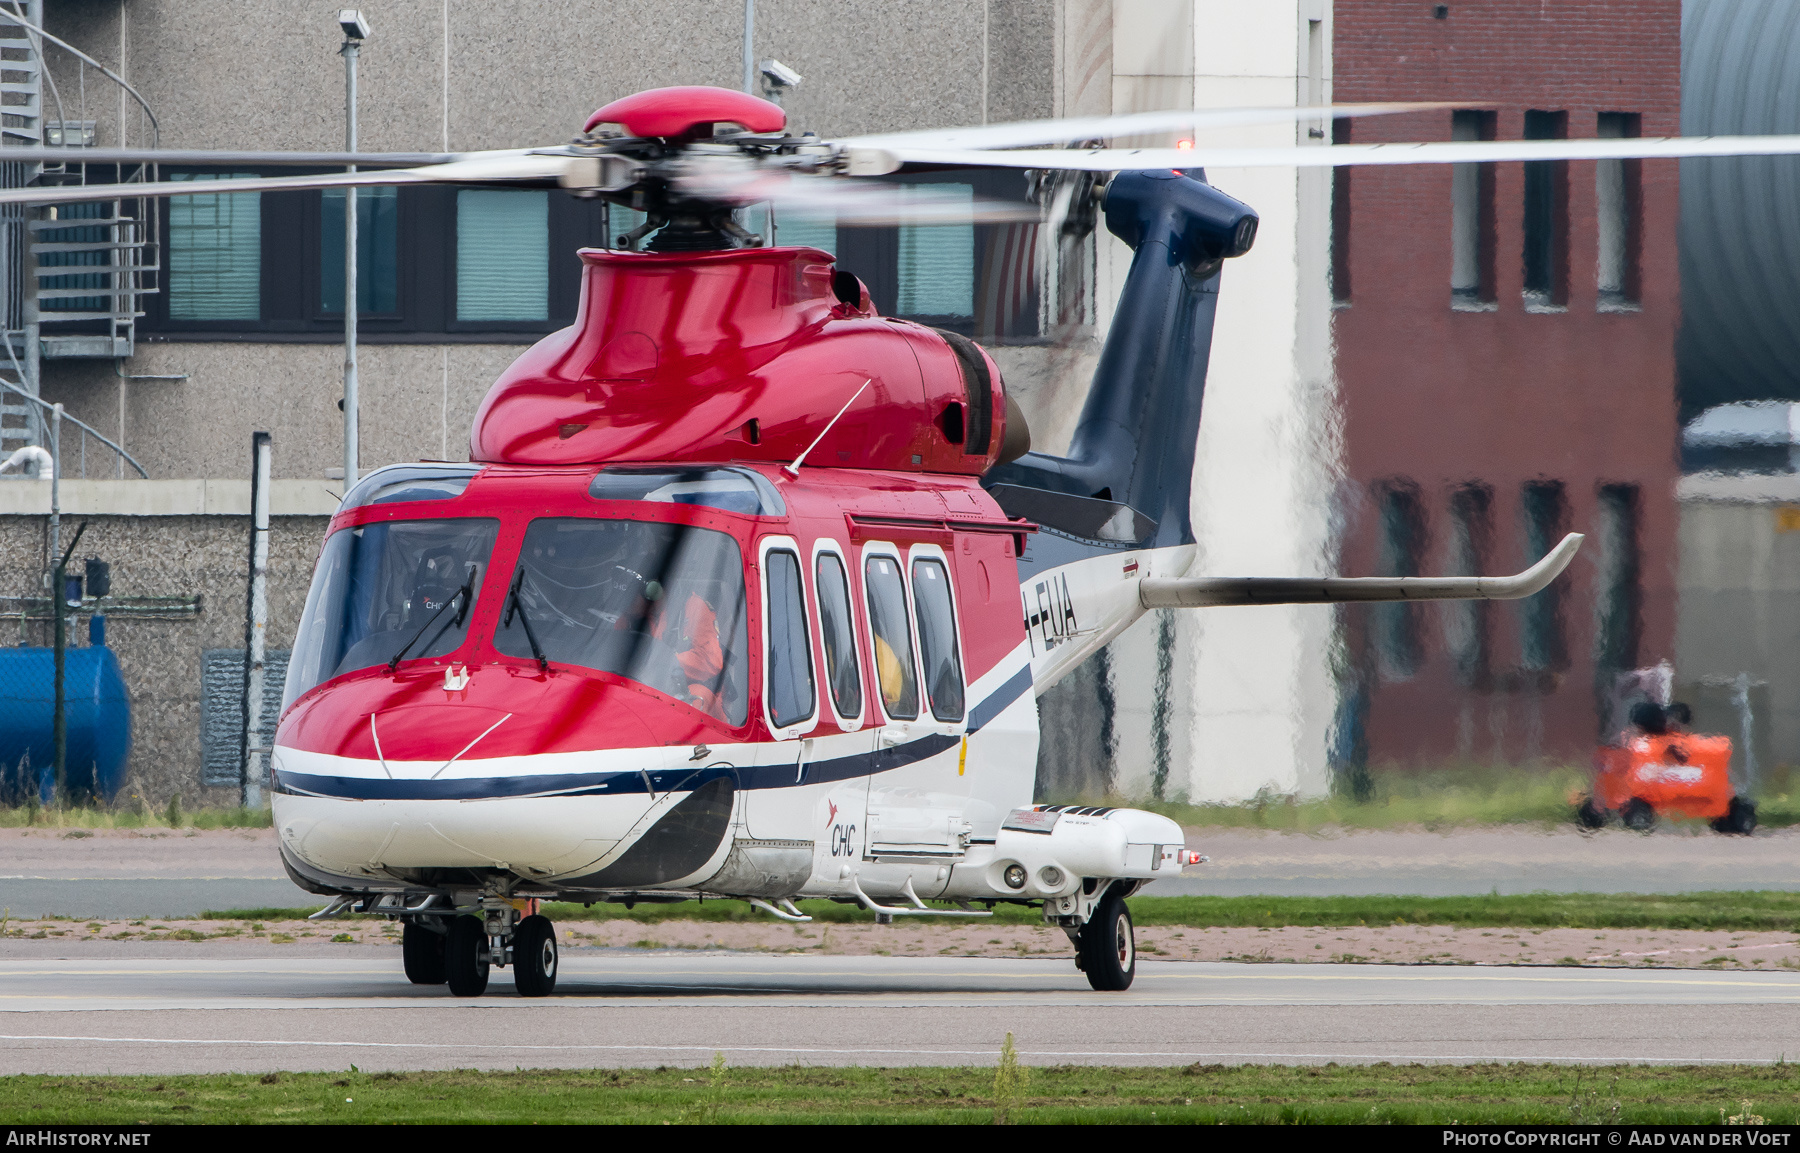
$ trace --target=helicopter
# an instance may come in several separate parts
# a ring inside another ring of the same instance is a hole
[[[1583,538],[1572,533],[1523,573],[1500,577],[1197,577],[1188,502],[1222,266],[1252,251],[1258,214],[1205,181],[1204,166],[1452,163],[1797,152],[1798,137],[1479,142],[1279,148],[1108,149],[1083,142],[1200,126],[1389,114],[1418,104],[1148,113],[831,140],[789,134],[779,105],[724,88],[684,87],[644,91],[599,108],[570,146],[465,155],[86,152],[92,162],[357,163],[358,173],[236,180],[233,191],[437,182],[560,187],[644,214],[644,225],[583,252],[577,320],[526,351],[493,385],[472,422],[469,462],[388,465],[357,480],[329,524],[297,631],[271,763],[273,816],[283,865],[299,886],[331,899],[319,917],[354,911],[401,920],[405,976],[467,998],[486,991],[492,968],[511,966],[518,993],[545,997],[557,987],[557,932],[539,904],[740,899],[778,919],[803,922],[802,897],[854,903],[880,918],[989,916],[996,903],[1025,903],[1067,933],[1094,989],[1128,989],[1137,970],[1129,896],[1201,860],[1169,817],[1128,808],[1033,803],[1040,696],[1152,608],[1433,599],[1518,599],[1542,590],[1568,566]],[[738,216],[750,204],[832,211],[841,224],[1019,219],[1013,203],[934,204],[876,180],[908,166],[995,165],[1043,173],[1054,228],[1086,212],[1134,250],[1129,273],[1067,456],[1036,452],[994,359],[972,339],[877,313],[865,284],[821,249],[765,243]],[[102,186],[0,190],[0,202],[52,203],[121,195]],[[134,196],[190,192],[173,182],[127,185]]]

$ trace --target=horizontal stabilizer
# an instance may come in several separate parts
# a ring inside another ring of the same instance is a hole
[[[1568,567],[1584,538],[1571,532],[1537,563],[1517,575],[1500,577],[1348,578],[1151,578],[1140,581],[1140,599],[1145,609],[1236,605],[1489,599],[1512,600],[1531,596],[1547,586]]]

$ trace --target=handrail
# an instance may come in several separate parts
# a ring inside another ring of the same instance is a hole
[[[143,479],[149,479],[147,470],[121,447],[78,418],[73,417],[65,411],[60,419],[73,424],[112,450],[133,467]],[[0,379],[0,389],[12,391],[48,411],[53,411],[55,406],[26,391],[19,385]],[[14,366],[18,367],[17,357],[12,352],[9,342],[0,339],[0,344],[6,345],[6,351]],[[60,459],[57,463],[57,470],[61,472]]]
[[[0,16],[46,39],[100,71],[132,96],[150,121],[155,138],[154,146],[160,139],[160,125],[147,102],[136,89],[123,78],[90,56],[40,27],[26,20],[22,14],[14,9],[0,7]]]

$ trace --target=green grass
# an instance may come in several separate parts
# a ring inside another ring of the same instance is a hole
[[[222,808],[175,812],[176,822],[171,822],[168,810],[149,811],[120,805],[110,808],[72,807],[68,808],[0,807],[0,828],[88,829],[265,828],[272,826],[272,815],[269,809]]]
[[[1372,773],[1370,796],[1360,800],[1345,794],[1305,800],[1282,794],[1265,794],[1239,804],[1192,804],[1180,799],[1165,802],[1112,798],[1104,803],[1133,806],[1161,813],[1188,827],[1258,828],[1290,832],[1314,832],[1332,829],[1376,829],[1423,828],[1434,831],[1483,826],[1522,825],[1551,829],[1572,827],[1575,799],[1590,788],[1586,769],[1566,766],[1541,769],[1471,766],[1411,771],[1389,768]],[[1765,788],[1757,797],[1759,823],[1770,828],[1800,825],[1800,788],[1791,792],[1788,766],[1781,766],[1764,777]],[[1800,786],[1800,775],[1793,775],[1791,784]]]
[[[1456,897],[1357,896],[1351,897],[1270,897],[1138,896],[1129,903],[1137,926],[1253,927],[1423,924],[1492,927],[1800,931],[1800,892],[1761,891],[1676,894],[1533,894]],[[542,911],[554,921],[571,922],[625,919],[647,924],[673,920],[716,922],[775,920],[741,901],[709,901],[637,906],[546,903]],[[827,923],[874,922],[874,915],[855,906],[817,900],[798,902],[802,910]],[[316,908],[261,908],[205,912],[203,919],[277,921],[304,918]],[[995,909],[994,923],[1041,924],[1039,912],[1022,906],[1002,905]]]
[[[35,1124],[436,1122],[441,1123],[993,1123],[1000,1112],[1013,1123],[1542,1123],[1712,1124],[1751,1113],[1778,1125],[1800,1123],[1800,1077],[1792,1066],[1574,1066],[1541,1064],[1316,1066],[1026,1067],[1022,1077],[997,1077],[995,1067],[911,1068],[727,1067],[717,1058],[711,1068],[270,1074],[93,1077],[25,1075],[0,1078],[0,1123]]]

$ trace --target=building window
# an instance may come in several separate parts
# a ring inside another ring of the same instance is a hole
[[[1334,307],[1347,307],[1351,302],[1351,282],[1350,255],[1352,212],[1352,169],[1347,165],[1332,168],[1332,195],[1330,212],[1331,246],[1329,275],[1331,299]],[[1351,143],[1352,119],[1340,118],[1332,121],[1332,141],[1334,145]]]
[[[253,321],[261,318],[261,195],[208,193],[169,198],[167,231],[167,308],[170,319],[189,321]],[[170,176],[176,181],[212,182],[251,178],[256,174],[177,174]]]
[[[1638,485],[1608,484],[1598,490],[1599,566],[1596,608],[1595,657],[1596,705],[1603,739],[1611,737],[1612,688],[1619,673],[1638,667],[1642,603],[1640,543],[1641,505]]]
[[[357,307],[359,314],[378,315],[399,313],[399,188],[390,186],[359,188],[356,197],[357,225]],[[320,210],[320,283],[319,306],[321,313],[341,315],[344,310],[345,284],[345,189],[326,189],[322,194]]]
[[[1567,161],[1539,161],[1524,163],[1524,301],[1527,311],[1562,311],[1566,306],[1567,264]],[[1525,113],[1525,138],[1531,141],[1567,138],[1567,112],[1530,110]]]
[[[1488,164],[1460,164],[1452,166],[1452,242],[1451,307],[1461,311],[1491,311],[1495,309],[1494,247],[1495,227],[1493,166]],[[1495,139],[1495,113],[1476,110],[1459,110],[1452,113],[1452,141],[1478,141]]]
[[[1381,520],[1380,569],[1383,576],[1419,577],[1426,533],[1422,503],[1417,487],[1409,482],[1391,482],[1378,491]],[[1388,602],[1373,606],[1377,659],[1383,680],[1405,680],[1415,675],[1421,662],[1421,644],[1418,606],[1408,602]]]
[[[1449,511],[1449,574],[1457,576],[1476,576],[1490,571],[1492,492],[1486,485],[1468,484],[1457,488],[1451,495]],[[1489,603],[1481,600],[1449,601],[1444,605],[1445,643],[1459,683],[1468,688],[1486,683],[1489,666]]]
[[[547,320],[549,313],[549,195],[548,191],[463,189],[457,193],[456,258],[456,320],[461,321],[505,320],[516,321]]]
[[[1602,311],[1635,311],[1639,297],[1639,258],[1641,223],[1641,162],[1637,160],[1601,160],[1596,162],[1596,202],[1598,241],[1597,280],[1597,308]],[[1597,115],[1597,136],[1602,139],[1637,138],[1641,133],[1641,115],[1634,113],[1602,112]]]
[[[833,216],[808,215],[794,212],[780,212],[775,215],[773,242],[783,246],[798,246],[811,247],[835,254],[838,248],[837,223]]]
[[[1519,602],[1522,628],[1522,658],[1525,669],[1541,672],[1563,670],[1569,663],[1562,611],[1562,584],[1553,582],[1542,591]],[[1565,534],[1568,521],[1567,503],[1564,485],[1556,480],[1527,483],[1522,491],[1526,550],[1531,563],[1545,555]]]
[[[901,225],[898,240],[898,310],[900,314],[952,318],[972,318],[974,313],[975,262],[975,229],[972,223],[932,225]],[[904,196],[917,202],[949,206],[973,201],[974,186],[965,184],[903,185]]]

